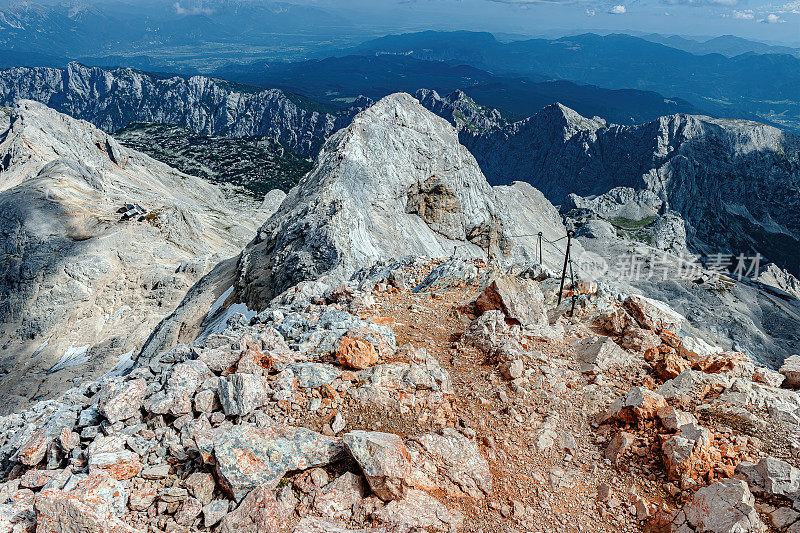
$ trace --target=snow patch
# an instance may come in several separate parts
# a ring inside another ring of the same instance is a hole
[[[47,374],[51,374],[65,369],[81,365],[86,363],[89,361],[88,350],[92,346],[88,344],[80,347],[75,347],[71,346],[65,351],[60,360],[47,371]]]
[[[133,356],[135,349],[133,347],[130,351],[120,355],[117,364],[108,372],[102,376],[103,378],[123,375],[134,366],[134,361]]]

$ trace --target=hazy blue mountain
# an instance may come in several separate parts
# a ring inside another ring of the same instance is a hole
[[[716,53],[731,57],[747,53],[768,54],[786,54],[800,57],[800,49],[785,46],[773,45],[757,41],[746,39],[732,35],[724,35],[703,41],[691,39],[676,35],[647,34],[640,37],[653,42],[658,43],[699,55]]]
[[[719,54],[697,55],[639,38],[616,34],[605,36],[590,34],[554,39],[534,39],[501,44],[488,33],[448,32],[422,32],[381,38],[363,44],[356,49],[359,53],[408,55],[422,59],[466,63],[498,74],[535,75],[597,85],[614,89],[633,88],[681,97],[695,105],[719,115],[734,118],[751,118],[755,116],[794,129],[800,129],[800,58],[779,54],[745,54],[730,58]]]
[[[664,115],[676,113],[701,113],[700,109],[679,98],[668,98],[652,91],[630,90],[612,90],[564,81],[534,81],[528,78],[496,76],[486,71],[461,64],[417,59],[406,55],[350,56],[300,62],[278,63],[258,62],[246,65],[230,65],[215,72],[216,76],[242,83],[264,87],[275,87],[305,95],[316,100],[338,105],[346,105],[361,94],[376,100],[399,90],[413,93],[420,88],[428,88],[444,94],[463,89],[482,104],[497,108],[510,117],[521,118],[534,114],[543,107],[559,101],[589,116],[598,115],[613,122],[629,124],[647,121]]]

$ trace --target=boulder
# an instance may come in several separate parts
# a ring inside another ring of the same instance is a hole
[[[768,455],[757,463],[743,462],[736,467],[735,473],[747,480],[751,491],[757,494],[772,497],[786,497],[793,501],[800,501],[800,470],[787,462]]]
[[[625,330],[622,340],[622,346],[626,349],[635,352],[647,352],[658,348],[662,341],[660,337],[654,332],[647,329],[632,326]]]
[[[643,328],[649,329],[659,333],[665,330],[672,332],[677,332],[680,330],[685,318],[681,315],[669,307],[666,303],[637,295],[628,297],[623,304],[627,310]]]
[[[37,495],[35,505],[37,513],[37,531],[46,532],[129,533],[137,531],[125,523],[116,515],[124,510],[124,504],[118,501],[125,490],[115,481],[107,477],[90,475],[71,490],[67,491],[52,489],[45,489]]]
[[[615,367],[623,367],[628,365],[635,359],[634,356],[621,348],[608,337],[593,337],[589,336],[578,342],[575,347],[577,359],[580,363],[594,365],[598,367],[601,371],[606,371]]]
[[[328,437],[305,428],[288,426],[277,424],[263,428],[242,424],[213,436],[213,450],[218,478],[224,490],[237,501],[241,501],[248,492],[258,486],[274,489],[285,474],[291,470],[299,470],[328,464],[340,458],[344,450],[339,439]]]
[[[507,380],[513,380],[522,377],[524,370],[524,362],[520,359],[513,359],[515,360],[503,362],[499,367],[500,374]]]
[[[509,321],[519,324],[524,327],[547,326],[549,324],[544,305],[544,298],[538,283],[533,280],[509,275],[504,275],[493,280],[476,299],[474,303],[475,314],[479,316],[489,310],[500,310]]]
[[[662,447],[665,465],[669,479],[681,481],[682,486],[690,487],[714,467],[715,462],[712,456],[712,443],[713,435],[707,428],[691,423],[681,426],[679,432],[665,441]]]
[[[373,513],[372,517],[377,523],[386,525],[403,530],[410,529],[415,530],[436,531],[447,532],[460,530],[464,520],[460,512],[454,509],[450,509],[428,493],[410,488],[403,499],[390,501],[387,505]]]
[[[213,527],[221,521],[229,511],[229,501],[224,499],[218,499],[220,500],[215,500],[204,506],[202,510],[203,518],[203,523],[206,528]]]
[[[636,440],[635,434],[623,431],[616,434],[606,448],[605,453],[605,457],[613,463],[618,465],[626,452]]]
[[[363,369],[373,365],[378,362],[378,353],[372,344],[364,339],[351,337],[345,335],[342,338],[335,354],[338,361],[343,365],[349,368],[356,369]]]
[[[800,388],[800,355],[793,355],[785,359],[779,371],[785,378],[785,379],[782,385],[787,388]]]
[[[665,398],[659,394],[639,386],[635,387],[624,397],[619,398],[612,403],[607,412],[600,417],[600,424],[610,420],[617,420],[630,423],[634,423],[640,420],[647,420],[655,418],[658,410],[667,406]]]
[[[313,506],[318,513],[327,518],[348,520],[352,515],[354,507],[364,498],[367,492],[367,488],[363,478],[350,472],[346,472],[319,490],[314,497]]]
[[[71,430],[74,426],[78,415],[73,411],[65,408],[61,408],[51,415],[39,428],[34,430],[33,433],[18,450],[18,461],[27,466],[36,466],[44,459],[49,445],[59,437],[63,429]]]
[[[286,521],[298,503],[291,490],[281,491],[280,495],[276,498],[274,487],[262,486],[257,486],[246,496],[235,510],[224,517],[220,523],[217,533],[280,533],[285,531]]]
[[[683,425],[690,424],[696,424],[697,420],[695,416],[689,413],[676,409],[670,405],[659,409],[656,413],[664,428],[671,431],[678,431]]]
[[[145,397],[145,391],[148,383],[143,379],[134,379],[127,381],[114,381],[108,382],[101,388],[97,399],[98,411],[112,423],[130,418],[139,414]]]
[[[753,381],[759,383],[772,387],[780,387],[785,380],[785,376],[782,374],[773,370],[763,367],[759,367],[755,369],[752,378]]]
[[[488,464],[476,443],[455,430],[447,428],[438,433],[428,433],[412,439],[413,442],[418,444],[426,455],[431,458],[439,471],[466,494],[474,498],[482,498],[490,493],[492,489],[492,475]]]
[[[360,466],[373,492],[384,501],[402,498],[408,486],[408,479],[411,473],[411,465],[408,451],[401,438],[395,434],[357,430],[345,434],[342,439],[347,450]]]
[[[268,385],[265,379],[258,375],[250,374],[235,373],[220,379],[218,386],[218,396],[225,414],[229,416],[245,416],[266,404],[269,399],[268,392]]]
[[[743,480],[727,479],[701,488],[697,491],[692,499],[679,513],[673,522],[677,526],[676,531],[680,531],[680,525],[688,525],[696,532],[721,533],[753,533],[766,531],[766,527],[760,519],[754,507],[756,501]]]
[[[105,474],[114,479],[119,480],[123,480],[128,479],[137,475],[142,471],[142,465],[137,454],[127,450],[121,450],[112,452],[94,453],[90,453],[88,462],[90,475],[98,475]]]
[[[184,482],[184,485],[192,496],[200,501],[204,505],[211,503],[216,485],[213,475],[205,472],[196,472],[188,476]]]

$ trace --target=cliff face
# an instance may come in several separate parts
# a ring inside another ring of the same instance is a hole
[[[0,361],[5,375],[0,380],[0,393],[4,398],[4,411],[34,395],[47,395],[64,388],[76,377],[95,377],[115,367],[122,368],[140,348],[154,326],[180,302],[188,289],[221,259],[236,254],[256,228],[248,213],[230,208],[218,190],[202,180],[185,175],[143,155],[120,146],[113,138],[84,121],[72,119],[36,102],[22,100],[12,112],[9,131],[0,135],[0,326]],[[140,204],[144,211],[126,219],[121,212],[126,204]]]
[[[180,125],[201,134],[239,137],[257,135],[267,136],[303,154],[314,154],[331,132],[350,121],[352,114],[337,116],[301,108],[282,91],[274,89],[260,91],[237,87],[224,81],[198,76],[187,78],[161,78],[130,69],[105,70],[72,63],[66,69],[13,67],[0,73],[0,105],[11,105],[19,98],[40,101],[57,110],[88,121],[107,132],[116,131],[133,122],[160,122]]]

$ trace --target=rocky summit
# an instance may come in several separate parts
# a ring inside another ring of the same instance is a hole
[[[791,277],[775,267],[759,273],[773,283],[737,280],[699,267],[695,280],[657,283],[592,278],[583,256],[612,258],[639,249],[645,258],[662,249],[595,220],[567,218],[575,260],[566,279],[561,278],[568,227],[544,194],[527,183],[492,187],[452,123],[431,112],[407,93],[384,97],[326,140],[311,170],[285,196],[277,190],[267,195],[268,219],[230,209],[215,188],[118,145],[110,135],[39,104],[22,100],[12,112],[0,146],[2,194],[7,271],[4,298],[8,351],[19,354],[5,379],[45,381],[47,375],[71,378],[45,385],[0,417],[0,528],[16,532],[259,532],[644,531],[674,533],[796,531],[800,526],[800,356],[791,352],[791,331],[777,331],[769,349],[781,365],[767,366],[753,339],[769,339],[766,325],[795,328]],[[616,210],[647,215],[653,197],[634,189],[599,198],[573,197],[575,209]],[[78,341],[131,349],[130,362],[109,372],[93,350],[74,357]],[[72,350],[41,375],[23,369],[67,341]],[[759,313],[740,311],[749,297],[764,305]],[[138,303],[118,315],[105,313],[130,300]],[[4,394],[31,390],[26,382]]]

